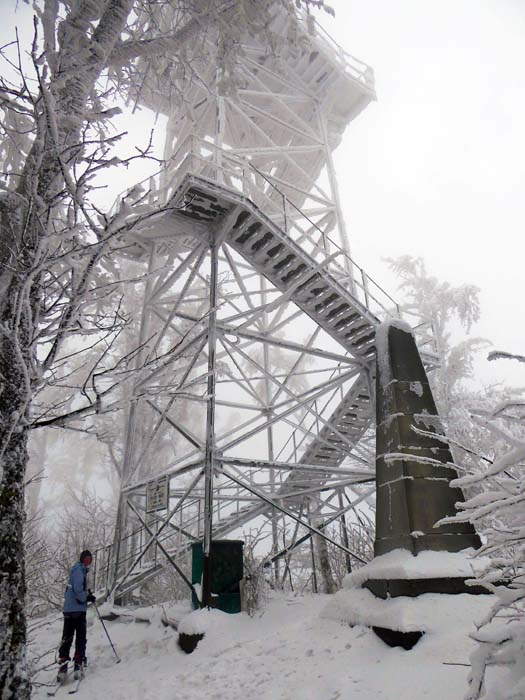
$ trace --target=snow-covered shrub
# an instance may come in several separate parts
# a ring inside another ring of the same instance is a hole
[[[188,586],[174,569],[169,564],[160,573],[140,587],[141,588],[133,593],[133,603],[143,606],[155,605],[161,603],[176,603],[189,601],[191,596],[191,592]],[[187,552],[177,557],[177,563],[185,573],[191,571],[191,552]],[[158,552],[159,560],[163,558],[162,553]]]
[[[405,255],[395,259],[387,258],[390,269],[398,276],[400,281],[398,289],[403,295],[401,310],[405,318],[414,326],[420,318],[431,323],[435,348],[426,347],[423,349],[435,349],[439,358],[439,366],[429,373],[429,379],[440,415],[448,425],[447,435],[454,437],[458,423],[462,425],[461,412],[472,391],[466,382],[473,377],[473,363],[476,352],[489,345],[488,341],[482,338],[469,336],[472,327],[480,318],[479,288],[471,284],[465,284],[455,287],[445,281],[440,280],[428,272],[423,259]],[[465,333],[465,337],[457,339],[458,328]]]
[[[348,548],[367,562],[373,560],[374,554],[375,524],[373,520],[373,514],[369,515],[364,512],[358,512],[356,521],[347,517],[346,528]],[[327,543],[333,573],[337,583],[337,587],[341,588],[343,580],[348,572],[348,558],[345,552],[331,543]],[[334,539],[346,543],[339,526],[333,525],[327,533]],[[362,565],[350,556],[350,565],[352,569]]]
[[[41,617],[54,610],[61,610],[63,602],[64,584],[64,576],[61,567],[57,565],[57,548],[56,544],[49,535],[43,521],[42,513],[36,513],[27,519],[24,528],[24,545],[26,565],[26,614],[29,620]]]
[[[24,541],[26,560],[26,580],[27,588],[26,613],[29,618],[41,617],[54,610],[62,611],[64,590],[71,566],[77,561],[81,551],[88,548],[93,552],[110,543],[114,524],[114,510],[87,488],[78,493],[68,491],[63,506],[53,521],[46,520],[44,508],[26,519],[24,531]],[[90,585],[95,588],[93,580],[94,567],[92,566]]]
[[[241,583],[241,594],[243,610],[252,617],[259,610],[265,607],[268,599],[269,587],[264,570],[261,565],[261,560],[255,555],[254,550],[256,540],[248,539],[245,545],[243,555],[244,577]]]

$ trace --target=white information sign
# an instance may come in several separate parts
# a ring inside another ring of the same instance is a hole
[[[168,477],[163,477],[159,479],[148,483],[146,493],[146,512],[152,512],[160,510],[167,510],[169,501],[169,482]]]

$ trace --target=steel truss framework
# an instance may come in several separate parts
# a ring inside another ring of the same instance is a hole
[[[400,313],[395,303],[350,257],[331,156],[347,123],[374,97],[372,71],[345,53],[318,30],[298,49],[291,48],[277,61],[248,37],[239,71],[242,85],[235,99],[219,94],[217,76],[196,61],[193,76],[177,88],[186,98],[178,110],[167,103],[161,79],[152,66],[141,100],[169,113],[166,153],[170,166],[159,185],[159,197],[174,205],[174,210],[151,222],[128,241],[128,252],[147,273],[142,302],[137,373],[127,423],[118,523],[110,561],[97,567],[108,573],[108,589],[119,596],[155,577],[168,561],[192,587],[177,560],[196,541],[204,541],[205,568],[202,599],[206,602],[210,594],[207,572],[211,539],[227,536],[247,524],[270,527],[272,560],[276,562],[312,534],[332,541],[325,528],[372,494],[374,477],[371,437],[375,327],[385,316]],[[170,498],[165,511],[146,512],[147,485],[162,476],[170,481]],[[431,342],[427,325],[419,325],[422,345]],[[294,534],[284,544],[278,540],[278,531]],[[334,544],[359,559],[342,541]]]

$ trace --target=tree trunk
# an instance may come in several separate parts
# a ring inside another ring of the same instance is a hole
[[[23,541],[25,475],[28,458],[27,448],[30,402],[38,376],[33,367],[34,339],[41,303],[40,273],[37,268],[46,261],[47,235],[52,231],[55,208],[59,204],[64,182],[61,158],[70,166],[83,150],[81,130],[88,97],[123,29],[134,0],[110,0],[106,4],[83,2],[74,5],[67,19],[59,23],[60,54],[58,83],[51,79],[47,99],[41,95],[36,112],[37,138],[33,143],[15,194],[4,194],[0,199],[0,465],[2,472],[0,489],[0,700],[29,700],[31,692],[26,663],[25,581]],[[101,11],[100,21],[91,36],[93,12]],[[49,103],[49,95],[54,95],[54,104]]]
[[[25,656],[26,634],[25,605],[25,580],[23,542],[24,500],[23,488],[26,458],[27,430],[21,430],[11,440],[3,459],[3,477],[0,498],[0,538],[2,542],[0,549],[0,658],[2,662],[0,668],[0,697],[4,700],[24,700],[30,697],[30,685],[26,669]]]
[[[28,424],[27,367],[24,356],[20,352],[13,321],[14,305],[9,304],[2,317],[3,331],[0,350],[0,462],[2,469],[2,479],[0,487],[0,697],[4,700],[25,700],[30,698],[30,685],[25,662],[26,628],[25,611],[25,581],[23,539],[24,509],[24,486],[27,455]],[[22,339],[27,341],[28,324],[21,323]],[[26,354],[30,345],[26,342]]]

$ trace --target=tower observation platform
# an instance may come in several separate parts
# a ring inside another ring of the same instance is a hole
[[[337,242],[348,252],[348,248],[331,155],[339,144],[346,126],[375,98],[373,69],[340,48],[315,21],[298,15],[293,23],[295,40],[285,41],[284,32],[290,33],[289,20],[278,13],[271,29],[283,42],[278,44],[277,55],[251,37],[245,37],[242,47],[242,54],[228,79],[229,87],[224,84],[225,78],[217,72],[213,46],[197,48],[182,80],[171,76],[169,58],[159,65],[145,67],[145,79],[138,99],[152,110],[166,115],[168,120],[164,157],[170,164],[162,184],[181,174],[180,165],[187,152],[187,140],[197,139],[191,152],[220,164],[222,159],[227,170],[228,157],[248,160],[253,167],[270,178],[283,194],[313,217],[327,234],[334,229]],[[197,144],[200,139],[216,147],[213,152],[202,151]],[[259,182],[271,199],[279,199],[268,183]]]
[[[289,555],[304,532],[322,542],[326,527],[374,493],[373,398],[376,326],[387,317],[401,315],[396,302],[351,259],[332,157],[349,123],[375,98],[373,71],[342,49],[312,19],[298,15],[290,21],[277,14],[271,27],[277,36],[293,29],[294,40],[279,42],[274,52],[247,35],[229,80],[216,69],[213,36],[192,50],[183,68],[168,57],[143,66],[144,79],[136,100],[167,117],[165,166],[153,196],[169,207],[126,238],[126,253],[144,273],[138,340],[137,375],[126,423],[119,518],[113,547],[100,553],[99,571],[109,573],[104,583],[118,597],[147,582],[170,564],[184,575],[182,560],[194,541],[203,540],[205,561],[212,539],[242,532],[242,527],[268,528],[276,577],[280,555]],[[426,364],[435,362],[430,325],[420,319],[407,319],[414,326]],[[159,9],[159,24],[169,27],[169,8]],[[349,557],[360,557],[337,541]]]

